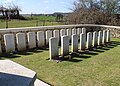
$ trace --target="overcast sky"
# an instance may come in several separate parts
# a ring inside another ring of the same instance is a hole
[[[40,13],[47,13],[62,12],[70,12],[71,11],[70,8],[72,8],[72,4],[74,0],[0,0],[0,3],[4,5],[5,6],[9,4],[9,3],[13,3],[19,6],[22,10],[22,12],[20,12],[25,14],[28,13],[26,14],[30,13],[28,14],[32,13],[34,14],[35,13],[39,14]]]

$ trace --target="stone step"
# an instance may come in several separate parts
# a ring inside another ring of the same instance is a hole
[[[51,86],[46,83],[38,79],[37,78],[34,84],[34,86]]]
[[[14,62],[9,60],[0,60],[0,86],[34,86],[34,83],[36,79],[36,72],[33,71],[29,69]]]

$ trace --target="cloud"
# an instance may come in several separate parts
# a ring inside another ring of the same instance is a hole
[[[66,3],[62,1],[62,2],[59,3],[64,4]]]
[[[47,0],[45,0],[44,3],[49,3],[49,1]]]
[[[48,9],[50,7],[45,7],[45,9]]]
[[[51,0],[51,2],[54,2],[56,0]]]
[[[25,2],[24,1],[20,1],[16,3],[19,5],[22,6]]]
[[[5,5],[15,3],[16,0],[2,0],[1,3]]]
[[[14,1],[15,0],[4,0],[3,3],[10,3]]]

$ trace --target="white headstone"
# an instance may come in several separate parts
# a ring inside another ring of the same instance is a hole
[[[5,48],[7,53],[8,53],[15,50],[15,44],[14,35],[12,34],[5,34],[4,36]]]
[[[110,30],[107,30],[107,38],[106,42],[108,42],[109,44],[110,40]]]
[[[62,36],[61,39],[61,55],[64,56],[69,54],[69,36]]]
[[[36,46],[36,41],[35,32],[29,32],[27,33],[28,39],[28,45],[30,49],[37,47]]]
[[[86,34],[82,33],[80,35],[80,50],[85,50],[86,42]]]
[[[82,33],[86,34],[86,28],[82,28]]]
[[[77,28],[77,35],[80,35],[82,32],[82,28]]]
[[[37,37],[38,47],[41,47],[45,46],[45,40],[44,31],[41,31],[37,32]]]
[[[1,46],[2,42],[1,44],[2,36],[1,34],[0,37],[0,55],[2,52],[2,44]]]
[[[63,29],[61,30],[60,31],[60,36],[62,36],[66,35],[66,31],[67,30]]]
[[[93,33],[89,32],[87,34],[87,46],[86,44],[87,48],[86,46],[87,49],[92,48],[92,34]]]
[[[67,36],[69,36],[69,41],[71,38],[71,29],[67,29]]]
[[[98,45],[101,45],[102,43],[102,31],[99,31],[98,36]]]
[[[80,35],[82,32],[82,28],[77,28],[77,31],[78,39],[80,39]]]
[[[60,30],[54,30],[53,33],[54,37],[58,38],[58,42],[60,37],[59,31]]]
[[[26,42],[25,33],[17,33],[16,36],[16,42],[17,40],[16,44],[17,42],[17,47],[18,51],[26,50]]]
[[[50,56],[50,60],[54,59],[54,58],[59,56],[58,51],[59,53],[58,49],[59,51],[58,46],[58,38],[53,37],[49,39],[49,48]]]
[[[48,30],[47,32],[46,30],[46,45],[50,44],[49,43],[49,38],[53,37],[52,36],[52,31]]]
[[[106,29],[105,31],[104,29],[103,32],[102,44],[106,43],[107,33]]]
[[[96,47],[97,45],[98,39],[98,35],[96,30],[94,33],[93,31],[93,47]]]
[[[2,52],[1,40],[0,41],[0,55]]]
[[[76,34],[76,28],[73,28],[72,31],[72,35],[75,34]]]
[[[72,52],[77,52],[78,50],[78,35],[73,34],[72,37]]]

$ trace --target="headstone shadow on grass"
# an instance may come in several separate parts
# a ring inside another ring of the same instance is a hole
[[[81,58],[85,58],[86,59],[91,57],[92,56],[83,55],[79,53],[74,53],[67,55],[62,57],[62,56],[57,57],[52,61],[59,62],[65,61],[72,62],[80,62],[84,60],[80,59]],[[47,60],[49,60],[48,58]]]
[[[69,55],[61,57],[59,56],[59,57],[57,57],[57,59],[54,60],[59,60],[59,61],[70,61],[70,62],[79,62],[82,61],[83,59],[88,59],[88,58],[91,58],[92,56],[99,55],[99,53],[102,53],[111,49],[117,46],[120,45],[120,42],[117,41],[112,41],[111,43],[107,43],[105,45],[99,46],[93,48],[95,48],[87,49],[87,50],[78,50],[78,52],[72,52],[72,53],[69,53]],[[81,58],[80,60],[79,58]],[[82,59],[82,60],[81,59]]]
[[[113,40],[110,44],[102,45],[103,46],[98,46],[97,49],[102,50],[106,51],[104,50],[110,50],[112,48],[117,47],[120,43],[120,42],[114,42]]]
[[[86,50],[84,51],[79,52],[81,51],[78,52],[74,52],[68,55],[62,57],[62,56],[57,57],[52,61],[59,62],[64,61],[75,62],[79,62],[84,61],[81,59],[86,59],[90,58],[95,55],[96,55],[100,54],[93,51],[90,51]],[[49,60],[48,58],[47,60]],[[103,52],[104,52],[104,51],[103,50]]]
[[[90,58],[92,57],[85,54],[86,53],[77,52],[76,53],[72,53],[72,58],[83,58],[88,59],[86,58]]]
[[[0,55],[1,58],[15,58],[22,57],[19,55],[33,55],[33,53],[40,53],[44,51],[40,49],[29,49],[31,50],[21,51],[15,51],[8,53],[4,53]]]
[[[80,62],[84,60],[75,59],[77,58],[73,58],[67,61],[72,62]]]
[[[5,53],[1,55],[0,54],[0,58],[17,58],[21,56],[17,55],[10,53],[6,53],[8,54]]]
[[[104,52],[104,51],[99,49],[95,49],[92,51],[100,53]]]
[[[38,50],[47,50],[48,51],[49,50],[48,46],[43,46],[45,47],[35,48]]]
[[[98,47],[97,49],[103,50],[107,51],[105,50],[111,50],[109,48],[105,47]]]
[[[43,50],[37,49],[30,49],[29,51],[28,49],[26,53],[39,53],[43,52]]]
[[[82,60],[76,58],[72,58],[72,56],[70,55],[66,55],[68,56],[62,56],[64,57],[60,56],[55,58],[51,60],[49,58],[45,60],[48,60],[59,63],[60,62],[68,61],[69,62],[81,62]]]
[[[71,57],[73,56],[71,55],[66,55],[68,56],[61,57],[60,60],[62,61],[75,62],[79,62],[83,61],[83,60]]]
[[[22,51],[23,52],[18,52],[19,55],[32,55],[34,53],[30,52]]]
[[[85,51],[83,52],[78,52],[81,54],[92,55],[97,55],[99,54],[92,51]]]
[[[88,52],[85,54],[90,55],[98,55],[98,53],[93,52],[89,51],[91,52]]]
[[[120,42],[116,41],[112,41],[110,45],[112,46],[116,46],[115,47],[119,45],[120,45]]]

